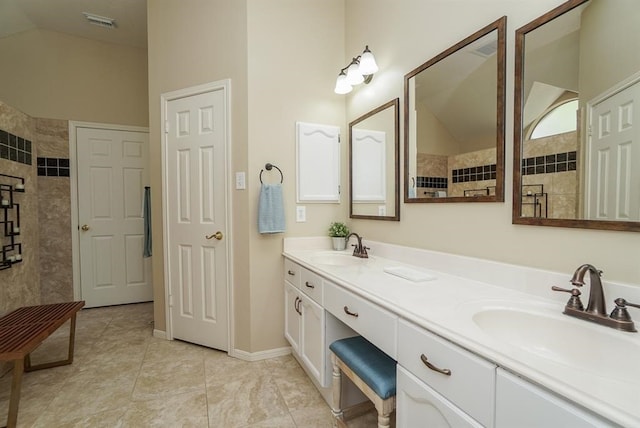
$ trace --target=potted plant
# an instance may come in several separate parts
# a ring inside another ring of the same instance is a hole
[[[344,223],[340,222],[332,222],[329,227],[328,232],[329,236],[332,237],[333,245],[333,249],[339,251],[346,249],[346,239],[350,232],[348,227]]]

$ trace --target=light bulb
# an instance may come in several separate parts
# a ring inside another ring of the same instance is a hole
[[[373,55],[367,45],[360,59],[359,69],[362,75],[371,75],[377,72],[379,69]]]
[[[364,78],[362,74],[359,70],[359,66],[357,60],[354,59],[350,65],[347,70],[346,81],[352,86],[360,84],[364,82]]]
[[[340,94],[344,94],[348,93],[352,91],[352,87],[347,81],[347,77],[343,70],[341,71],[336,81],[336,85],[334,91],[335,93]]]

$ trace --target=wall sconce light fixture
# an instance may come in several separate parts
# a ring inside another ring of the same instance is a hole
[[[355,58],[345,67],[341,69],[336,82],[334,92],[338,94],[345,94],[351,92],[354,86],[363,83],[367,84],[372,80],[373,74],[379,70],[372,52],[368,49],[368,44],[362,54]]]

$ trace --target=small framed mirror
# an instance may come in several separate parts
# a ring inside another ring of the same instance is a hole
[[[502,17],[446,50],[407,74],[404,81],[405,203],[473,202],[504,202],[504,128],[505,106],[505,38],[506,17]]]
[[[400,220],[399,167],[399,99],[397,98],[358,118],[349,124],[349,178],[350,218],[398,221]]]
[[[640,127],[634,125],[640,122],[640,85],[640,39],[636,26],[640,19],[640,3],[636,0],[569,0],[516,31],[514,132],[513,224],[630,231],[640,231]]]

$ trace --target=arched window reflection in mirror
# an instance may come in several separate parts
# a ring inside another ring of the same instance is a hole
[[[399,99],[397,98],[356,119],[349,124],[349,182],[350,218],[400,221],[399,168]]]
[[[413,203],[470,202],[500,202],[504,201],[505,33],[506,17],[502,17],[471,35],[413,70],[405,76],[404,91],[405,96],[404,117],[405,153],[405,202]]]
[[[640,34],[636,29],[640,16],[640,3],[636,0],[570,0],[516,31],[515,95],[514,110],[514,156],[513,223],[535,225],[632,231],[640,231],[640,141],[640,108],[635,104],[640,103]],[[567,120],[574,118],[575,126],[543,135],[538,133],[543,124],[562,109],[567,109]],[[573,99],[578,111],[568,101]]]

